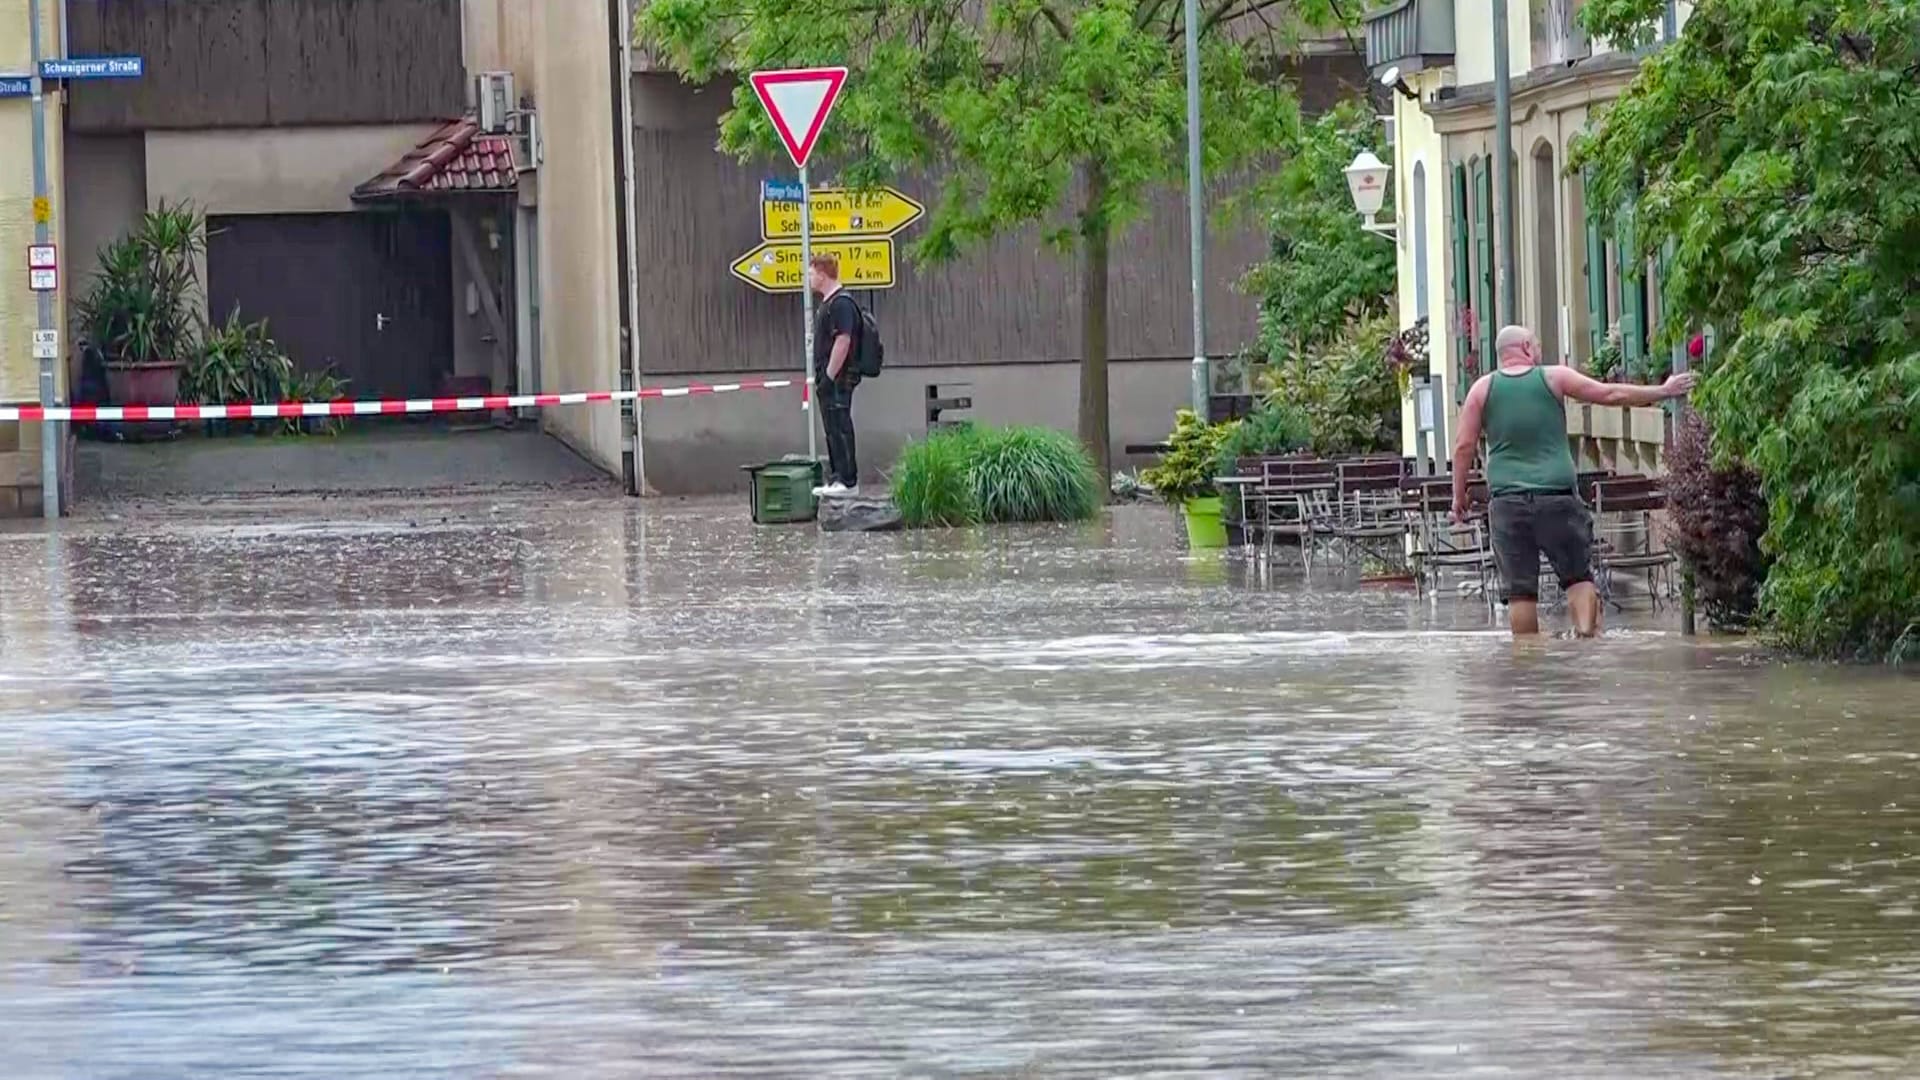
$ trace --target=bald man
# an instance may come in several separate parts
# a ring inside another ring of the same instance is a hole
[[[1468,475],[1473,467],[1483,431],[1487,437],[1486,474],[1490,497],[1489,518],[1494,556],[1502,580],[1512,633],[1517,637],[1539,633],[1537,604],[1540,556],[1544,553],[1566,594],[1576,635],[1592,638],[1601,630],[1601,603],[1591,575],[1592,519],[1577,490],[1577,475],[1566,432],[1565,399],[1611,406],[1646,406],[1690,393],[1697,377],[1692,373],[1674,375],[1659,387],[1602,383],[1564,365],[1541,366],[1541,353],[1534,332],[1520,326],[1506,326],[1496,338],[1497,368],[1475,382],[1461,410],[1453,461],[1453,519],[1460,523],[1468,512]]]

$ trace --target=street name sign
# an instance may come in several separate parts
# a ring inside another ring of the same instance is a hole
[[[750,82],[796,167],[804,168],[847,77],[845,66],[753,72],[750,76]]]
[[[924,216],[925,206],[891,186],[867,190],[836,188],[817,189],[811,195],[811,228],[813,237],[888,236],[896,234]],[[801,207],[799,198],[762,198],[762,237],[767,240],[797,238],[801,235]],[[763,196],[774,191],[774,185],[763,185]]]
[[[893,287],[896,282],[893,240],[885,238],[817,240],[811,244],[814,255],[829,254],[839,259],[842,284],[851,289],[884,289]],[[801,292],[805,276],[800,243],[772,240],[760,245],[734,261],[730,268],[731,274],[766,293]]]
[[[31,75],[5,74],[0,74],[0,98],[21,97],[30,96],[32,91],[32,79]]]
[[[28,252],[29,285],[30,291],[41,292],[57,291],[58,286],[58,268],[57,247],[53,245],[29,245]]]
[[[111,56],[107,57],[80,57],[42,60],[40,66],[41,76],[46,79],[72,80],[110,78],[141,78],[144,73],[144,60],[138,56]]]

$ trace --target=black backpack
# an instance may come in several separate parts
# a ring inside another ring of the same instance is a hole
[[[885,348],[877,321],[871,312],[856,303],[856,310],[860,311],[861,329],[854,362],[857,374],[862,378],[873,378],[880,374],[884,363]]]

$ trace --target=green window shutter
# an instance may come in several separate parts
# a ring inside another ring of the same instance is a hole
[[[1466,313],[1472,307],[1467,174],[1465,165],[1456,163],[1452,166],[1450,187],[1451,201],[1448,223],[1451,235],[1453,319],[1454,333],[1450,377],[1456,396],[1456,403],[1463,402],[1469,380],[1462,377],[1468,366],[1468,357],[1474,346]]]
[[[1474,304],[1479,332],[1479,352],[1481,370],[1491,370],[1497,362],[1493,351],[1498,329],[1494,303],[1494,279],[1492,225],[1492,172],[1490,159],[1482,159],[1475,163],[1476,202],[1474,213],[1475,244],[1478,255]]]
[[[1629,372],[1639,372],[1644,365],[1647,316],[1644,283],[1644,266],[1635,252],[1637,246],[1633,218],[1634,192],[1630,190],[1619,217],[1619,240],[1617,245],[1621,296],[1620,328],[1623,364]]]
[[[1590,199],[1585,199],[1586,194],[1591,191],[1591,170],[1585,170],[1582,177],[1586,238],[1586,256],[1585,265],[1590,341],[1589,358],[1600,353],[1606,347],[1609,324],[1607,289],[1607,263],[1605,253],[1605,236],[1598,213]]]

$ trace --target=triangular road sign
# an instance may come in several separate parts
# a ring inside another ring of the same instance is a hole
[[[751,83],[797,168],[805,165],[847,77],[847,69],[842,66],[757,72],[750,74]]]

